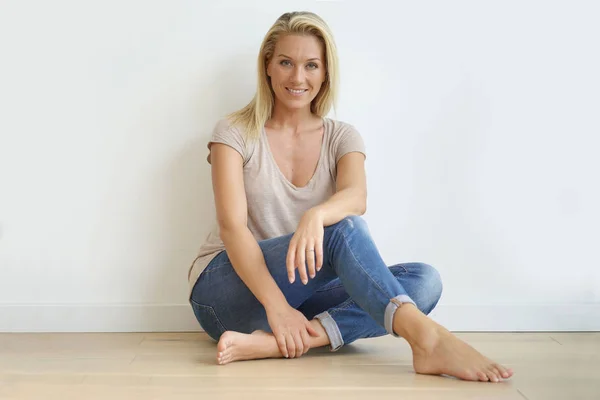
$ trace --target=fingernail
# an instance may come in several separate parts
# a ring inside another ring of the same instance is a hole
[[[308,280],[303,280],[304,285],[306,285],[308,282]]]
[[[315,277],[315,274],[311,274],[311,279]]]

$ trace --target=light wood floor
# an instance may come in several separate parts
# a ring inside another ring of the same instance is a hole
[[[164,333],[92,334],[0,334],[0,399],[86,399],[145,399],[304,399],[435,399],[600,399],[600,333],[460,333],[456,334],[491,358],[514,369],[515,377],[502,383],[472,383],[444,377],[416,375],[412,369],[410,348],[404,340],[391,337],[361,340],[333,354],[325,349],[315,349],[300,359],[251,361],[219,366],[214,363],[215,344],[203,333]]]

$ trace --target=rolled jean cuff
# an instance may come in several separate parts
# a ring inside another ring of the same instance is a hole
[[[402,303],[411,303],[416,306],[416,304],[409,296],[405,295],[399,295],[391,299],[385,310],[384,319],[384,323],[386,331],[393,336],[398,337],[400,336],[393,332],[393,323],[394,315],[399,306],[398,306],[397,302]]]
[[[321,323],[325,330],[329,338],[330,344],[330,350],[333,352],[338,350],[342,347],[344,343],[341,332],[337,324],[330,314],[326,311],[315,316]]]

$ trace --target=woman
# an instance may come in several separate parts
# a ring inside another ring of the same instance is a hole
[[[374,244],[365,221],[360,217],[366,210],[365,148],[361,136],[352,125],[324,117],[336,101],[338,65],[335,43],[329,29],[321,18],[307,11],[283,14],[271,28],[263,41],[258,59],[258,90],[252,102],[216,125],[208,146],[218,223],[203,245],[190,270],[190,301],[197,319],[206,332],[217,341],[217,363],[224,364],[238,360],[280,357],[299,358],[311,348],[329,345],[333,351],[358,339],[389,334],[407,339],[413,351],[413,364],[417,373],[451,375],[462,379],[497,382],[512,375],[512,371],[486,358],[426,316],[437,304],[443,286],[434,267],[421,263],[398,264],[387,268]]]

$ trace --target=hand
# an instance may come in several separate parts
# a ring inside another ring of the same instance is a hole
[[[282,307],[266,309],[268,322],[275,337],[281,354],[288,358],[300,357],[310,349],[309,339],[311,335],[316,337],[318,334],[312,327],[309,322],[303,314],[287,304]]]
[[[289,280],[292,284],[295,279],[295,269],[297,268],[302,281],[306,285],[308,282],[306,263],[308,263],[308,271],[311,278],[315,278],[316,272],[322,268],[323,260],[323,239],[324,235],[323,218],[322,214],[315,209],[311,209],[304,214],[300,221],[297,229],[290,242],[286,262]]]

